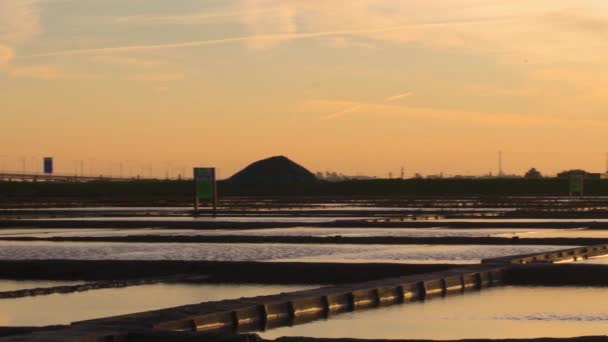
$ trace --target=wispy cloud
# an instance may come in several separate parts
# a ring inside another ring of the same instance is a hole
[[[301,110],[308,112],[316,112],[320,113],[331,111],[330,114],[321,114],[320,119],[325,120],[339,119],[355,113],[359,115],[387,118],[407,118],[411,120],[429,119],[433,120],[467,122],[495,126],[513,126],[517,127],[524,126],[563,126],[570,127],[574,124],[597,127],[608,127],[608,121],[582,118],[578,119],[567,118],[541,114],[529,115],[514,113],[482,112],[416,107],[369,102],[330,100],[315,100],[303,104]],[[336,112],[335,108],[344,108]]]
[[[373,49],[375,46],[371,43],[365,42],[349,37],[339,36],[334,37],[329,37],[323,40],[325,44],[331,47],[342,49],[346,48],[367,49]]]
[[[11,77],[26,78],[49,81],[56,80],[82,80],[84,79],[89,80],[99,78],[95,75],[82,73],[76,73],[67,71],[59,67],[51,65],[34,65],[30,66],[11,66],[8,71],[8,73]]]
[[[163,82],[180,80],[184,78],[184,74],[172,73],[159,73],[157,74],[140,74],[128,76],[127,79],[132,81],[147,82]]]
[[[348,102],[344,102],[345,107],[338,110],[322,116],[321,119],[326,120],[330,120],[339,118],[359,112],[364,110],[370,107],[370,103]],[[396,101],[410,96],[413,94],[410,92],[406,92],[391,96],[384,99],[384,100],[389,102]]]
[[[469,23],[472,21],[487,20],[504,20],[506,17],[497,17],[493,18],[478,18],[460,19],[448,21],[433,21],[422,23],[417,23],[380,27],[308,32],[279,33],[267,34],[258,34],[245,36],[203,40],[189,41],[155,44],[131,45],[66,50],[56,51],[32,55],[21,57],[24,58],[30,58],[60,56],[67,56],[87,54],[119,53],[180,48],[188,48],[208,46],[233,43],[246,42],[251,46],[257,48],[265,46],[271,46],[279,42],[316,38],[340,36],[356,36],[392,32],[407,29],[414,27]]]
[[[545,16],[546,21],[554,25],[562,26],[569,30],[572,30],[594,35],[598,35],[605,38],[608,31],[608,23],[605,18],[596,15],[588,14],[584,12],[573,10],[569,10],[567,11],[562,11],[550,13]]]
[[[48,65],[17,65],[13,63],[16,57],[15,51],[16,47],[27,43],[42,31],[40,16],[39,0],[0,0],[0,72],[4,73],[15,78],[28,78],[42,80],[53,80],[65,78],[72,78],[83,77],[84,75],[69,74],[62,70],[54,66]]]
[[[345,116],[349,114],[356,113],[359,109],[363,108],[363,104],[354,103],[356,104],[347,104],[347,107],[343,109],[337,111],[323,116],[322,119],[325,120],[330,120],[338,118]]]
[[[403,93],[387,97],[385,100],[391,102],[391,101],[395,101],[403,99],[412,95],[412,93],[410,92],[405,92]]]
[[[41,29],[38,1],[34,0],[0,0],[0,42],[15,44],[27,40],[41,32],[42,28]]]
[[[9,46],[0,45],[0,66],[8,64],[12,59],[14,57],[14,53],[12,49],[13,48],[7,47]]]
[[[270,14],[278,10],[274,8],[262,8],[252,11],[234,10],[230,10],[211,12],[207,12],[209,11],[184,14],[166,15],[145,15],[125,16],[115,17],[113,22],[124,24],[136,24],[145,25],[168,24],[191,25],[210,23],[241,20],[241,18],[251,16],[262,14]]]
[[[104,64],[116,66],[133,67],[153,67],[162,64],[162,62],[157,60],[141,58],[135,58],[131,57],[119,56],[106,55],[104,56],[96,56],[92,58],[92,61]]]

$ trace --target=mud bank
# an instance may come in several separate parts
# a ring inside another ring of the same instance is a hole
[[[161,220],[153,218],[136,220],[120,219],[105,220],[101,218],[97,220],[89,219],[13,220],[0,220],[0,228],[60,228],[64,229],[117,228],[148,228],[152,227],[168,229],[247,229],[312,227],[325,228],[430,228],[441,227],[458,229],[519,228],[553,229],[564,228],[576,228],[585,227],[591,229],[608,229],[608,220],[597,221],[593,219],[583,220],[524,220],[506,220],[498,218],[491,218],[480,220],[439,220],[435,219],[415,220],[398,220],[386,218],[370,219],[356,219],[332,220],[324,219],[304,221],[290,221],[286,220],[276,221],[255,221],[253,216],[251,221],[232,221],[221,218],[207,221],[198,221],[193,219],[185,220]]]
[[[515,265],[507,269],[505,277],[510,285],[566,286],[608,286],[608,267],[603,265],[583,264],[571,263],[573,264],[558,264],[542,265],[538,264],[520,265]]]
[[[435,272],[463,266],[462,265],[432,264],[417,265],[411,264],[384,264],[356,263],[351,264],[335,263],[303,263],[237,262],[197,261],[127,261],[121,260],[107,261],[55,260],[20,260],[14,261],[0,260],[0,278],[11,279],[82,280],[94,281],[179,276],[205,276],[204,282],[276,284],[344,284],[390,277]]]
[[[101,289],[118,288],[133,286],[156,284],[162,282],[171,282],[178,281],[183,278],[178,276],[174,277],[147,279],[117,280],[113,280],[75,285],[54,286],[50,287],[26,289],[0,292],[0,299],[17,298],[57,294],[63,294],[77,292],[81,292]]]

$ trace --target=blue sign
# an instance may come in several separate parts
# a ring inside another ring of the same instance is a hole
[[[52,174],[53,172],[53,158],[51,157],[44,157],[43,160],[43,165],[44,173],[47,174]]]

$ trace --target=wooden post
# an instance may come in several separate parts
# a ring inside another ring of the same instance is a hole
[[[214,167],[212,170],[213,194],[213,198],[212,200],[213,208],[213,216],[216,217],[217,215],[218,198],[217,191],[217,187],[216,170]]]
[[[193,187],[194,207],[193,217],[198,217],[199,204],[199,200],[197,190],[197,178],[196,169],[194,169],[193,172]]]

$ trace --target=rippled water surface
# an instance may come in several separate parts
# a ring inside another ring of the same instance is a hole
[[[226,235],[253,236],[305,236],[328,237],[333,236],[356,237],[388,236],[403,237],[511,237],[518,236],[522,238],[551,238],[555,237],[578,238],[608,238],[608,230],[574,229],[538,229],[530,228],[526,229],[516,228],[461,229],[435,228],[338,228],[296,227],[294,228],[245,229],[221,229],[215,230],[181,229],[141,228],[121,229],[85,229],[63,228],[50,229],[46,228],[28,229],[0,229],[0,237],[14,237],[18,236],[47,238],[52,237],[71,237],[75,236],[84,237],[129,236],[151,235],[160,236],[203,236]]]
[[[608,330],[608,288],[561,287],[555,288],[529,287],[501,287],[434,300],[423,303],[419,302],[339,315],[327,321],[319,321],[297,326],[275,329],[260,333],[263,338],[272,339],[284,336],[302,336],[322,338],[397,339],[441,339],[490,338],[494,339],[515,338],[568,337],[591,335],[605,335]]]
[[[220,244],[194,243],[106,243],[66,242],[21,242],[1,241],[0,246],[0,259],[65,259],[88,260],[207,260],[230,261],[300,261],[323,262],[386,262],[409,263],[478,263],[481,259],[508,255],[540,252],[568,248],[564,246],[499,246],[477,245],[340,245],[324,244],[320,245],[308,244]]]
[[[39,326],[57,324],[66,324],[76,321],[113,316],[138,312],[217,300],[258,296],[318,287],[313,285],[292,286],[274,285],[236,285],[232,284],[224,285],[196,284],[156,284],[114,289],[105,289],[67,294],[61,294],[13,299],[0,299],[0,326]]]
[[[271,217],[249,216],[238,216],[230,217],[226,216],[216,217],[201,217],[179,216],[166,216],[164,217],[84,217],[62,218],[52,218],[38,219],[45,221],[105,221],[125,221],[138,222],[142,221],[161,222],[292,222],[317,223],[332,222],[338,220],[351,220],[364,219],[360,217],[344,217],[340,216],[332,217],[328,216],[318,217],[305,217],[291,216]]]
[[[354,206],[346,204],[336,204],[318,203],[304,206],[293,205],[289,207],[263,206],[258,208],[250,209],[252,212],[259,211],[266,211],[270,210],[283,212],[296,211],[333,211],[337,210],[344,211],[409,211],[413,210],[418,211],[443,211],[466,212],[472,211],[483,212],[505,212],[517,210],[516,208],[492,207],[428,207],[400,207],[390,206],[390,207],[362,205],[358,206]],[[88,207],[66,208],[18,208],[4,209],[0,208],[0,212],[8,209],[12,212],[27,211],[33,211],[54,212],[58,211],[65,212],[74,212],[76,213],[85,211],[90,212],[103,211],[126,212],[151,211],[160,212],[191,212],[193,208],[191,207]],[[217,208],[223,210],[236,208],[222,207]]]

